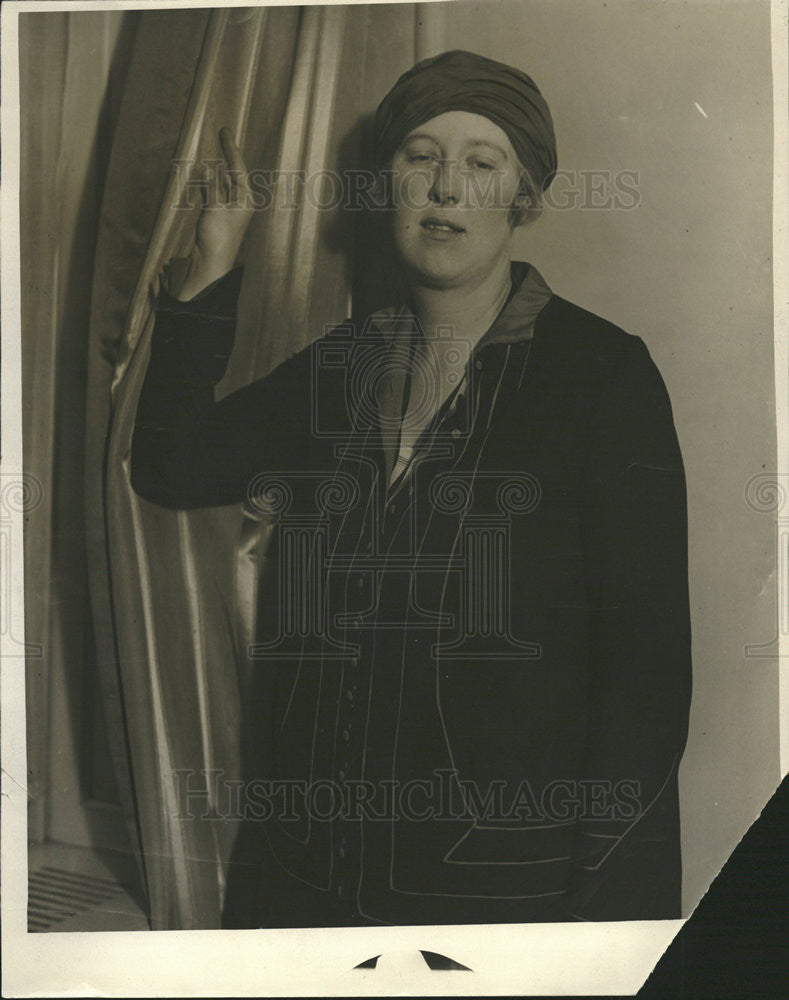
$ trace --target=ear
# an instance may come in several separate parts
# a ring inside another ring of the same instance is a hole
[[[530,200],[526,191],[521,187],[518,191],[510,206],[508,213],[508,218],[510,226],[513,230],[521,225],[525,220],[527,210]]]
[[[532,207],[532,198],[528,190],[522,183],[512,203],[512,210],[517,211],[526,210]]]

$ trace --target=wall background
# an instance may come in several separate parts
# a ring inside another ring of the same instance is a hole
[[[624,0],[502,0],[480,3],[446,3],[442,48],[467,48],[517,66],[533,77],[550,105],[557,130],[560,169],[638,171],[640,206],[631,210],[547,210],[535,227],[518,234],[517,255],[535,264],[555,291],[644,339],[668,386],[688,475],[691,597],[694,641],[694,688],[690,739],[681,771],[686,911],[693,907],[778,783],[778,678],[775,660],[746,658],[743,647],[772,640],[777,630],[774,517],[751,510],[743,497],[750,477],[776,469],[772,279],[772,95],[769,4],[763,0],[628,2]]]

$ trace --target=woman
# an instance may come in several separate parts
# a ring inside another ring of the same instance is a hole
[[[686,739],[690,672],[684,473],[665,387],[642,342],[553,294],[534,267],[510,260],[513,228],[533,218],[557,165],[551,113],[533,82],[519,70],[458,50],[423,62],[401,77],[377,110],[375,129],[377,163],[389,183],[392,234],[408,289],[406,305],[336,329],[269,375],[215,404],[212,392],[230,354],[239,271],[232,269],[250,212],[209,205],[200,220],[195,252],[159,304],[149,370],[140,401],[132,455],[132,485],[146,498],[172,507],[246,501],[279,517],[278,569],[264,590],[275,613],[257,646],[256,690],[247,701],[246,774],[257,804],[242,827],[228,884],[224,923],[234,927],[678,918],[681,912],[677,770]],[[245,204],[244,164],[225,133],[229,199]]]

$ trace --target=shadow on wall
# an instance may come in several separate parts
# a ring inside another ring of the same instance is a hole
[[[375,311],[401,304],[406,294],[406,287],[401,276],[391,235],[390,215],[387,209],[373,209],[371,188],[374,176],[373,143],[373,114],[366,114],[358,119],[340,141],[335,166],[342,181],[346,203],[360,206],[348,212],[335,212],[323,233],[324,247],[330,253],[341,253],[345,259],[347,272],[352,275],[353,320],[362,322]]]

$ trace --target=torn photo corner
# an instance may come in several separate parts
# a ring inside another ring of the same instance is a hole
[[[789,387],[787,373],[787,0],[708,4],[523,0],[375,4],[19,2],[2,5],[2,411],[0,643],[4,996],[336,996],[635,995],[788,771],[786,662],[789,654]]]

